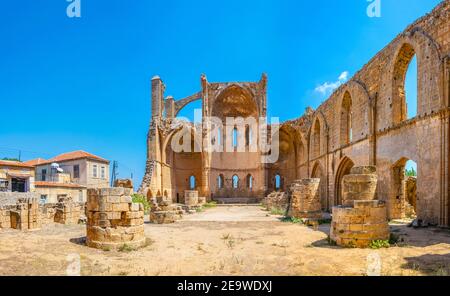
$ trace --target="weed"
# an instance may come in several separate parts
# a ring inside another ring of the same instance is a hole
[[[373,240],[375,241],[371,241],[369,245],[370,248],[373,249],[389,248],[390,247],[390,243],[389,240]]]
[[[285,211],[280,208],[276,207],[272,207],[271,209],[270,207],[270,214],[273,215],[284,215],[285,213]]]
[[[126,244],[124,244],[117,250],[120,252],[130,252],[134,250],[132,247]]]

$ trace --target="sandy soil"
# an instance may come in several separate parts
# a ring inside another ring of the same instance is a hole
[[[12,230],[0,230],[0,275],[65,275],[68,268],[73,267],[74,258],[80,258],[82,275],[365,275],[373,262],[373,258],[381,258],[381,275],[447,275],[450,271],[450,231],[433,228],[415,230],[400,223],[391,225],[392,231],[402,237],[405,241],[399,246],[377,250],[345,249],[328,245],[327,240],[329,225],[321,225],[317,231],[305,226],[279,221],[278,217],[269,215],[258,206],[242,206],[238,207],[220,206],[203,212],[187,216],[180,222],[170,225],[160,225],[146,224],[146,235],[149,241],[148,246],[137,251],[105,251],[88,248],[84,245],[85,227],[81,225],[71,226],[51,225],[37,231],[23,232]]]

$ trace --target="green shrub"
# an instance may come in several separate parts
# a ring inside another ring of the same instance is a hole
[[[282,209],[277,207],[273,207],[271,208],[270,209],[270,214],[273,215],[284,215],[285,213],[286,212]]]
[[[203,205],[203,208],[213,208],[217,206],[217,202],[213,201],[209,202],[208,202]]]
[[[143,204],[144,208],[145,215],[146,214],[148,214],[150,208],[150,204],[149,203],[145,197],[145,196],[138,194],[134,194],[133,193],[132,198],[133,203],[139,203]]]
[[[297,224],[303,224],[303,223],[302,219],[297,218],[293,217],[288,217],[286,216],[281,219],[282,222],[285,222]]]
[[[130,252],[134,250],[132,247],[126,244],[124,244],[117,250],[120,252]]]
[[[369,245],[370,248],[373,249],[389,248],[390,246],[389,240],[373,240],[375,241],[371,241],[371,243]]]

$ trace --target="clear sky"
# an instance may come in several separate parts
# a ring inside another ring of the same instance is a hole
[[[146,137],[150,115],[150,78],[159,74],[167,85],[166,95],[173,95],[177,100],[200,90],[200,73],[205,73],[210,81],[259,81],[262,72],[268,73],[268,101],[269,115],[285,120],[299,117],[307,106],[316,107],[327,98],[332,87],[348,79],[409,24],[435,7],[440,0],[381,0],[381,18],[369,18],[365,12],[369,2],[362,0],[332,1],[328,0],[256,1],[228,0],[220,1],[81,0],[81,18],[67,18],[66,8],[69,3],[64,0],[4,0],[0,7],[0,100],[1,104],[0,129],[0,157],[17,157],[20,149],[23,160],[39,157],[48,158],[67,151],[84,150],[119,162],[119,177],[128,177],[134,172],[134,182],[139,185],[144,172],[146,152]],[[408,94],[415,95],[415,75],[408,75]],[[192,109],[188,107],[183,114],[188,116]]]

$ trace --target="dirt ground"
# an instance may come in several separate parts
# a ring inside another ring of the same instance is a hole
[[[81,275],[366,275],[373,267],[374,258],[381,258],[381,275],[448,275],[450,271],[450,231],[436,228],[414,229],[407,227],[405,223],[391,224],[392,231],[400,236],[404,241],[400,245],[386,249],[347,249],[329,245],[327,241],[330,224],[323,224],[317,230],[298,224],[287,222],[281,222],[277,216],[270,216],[258,206],[220,206],[187,216],[182,221],[169,225],[145,224],[148,247],[135,251],[107,251],[88,248],[84,245],[85,225],[66,226],[54,224],[37,231],[21,232],[14,230],[0,230],[0,275],[66,275],[68,270],[73,270],[74,258],[80,258]]]

